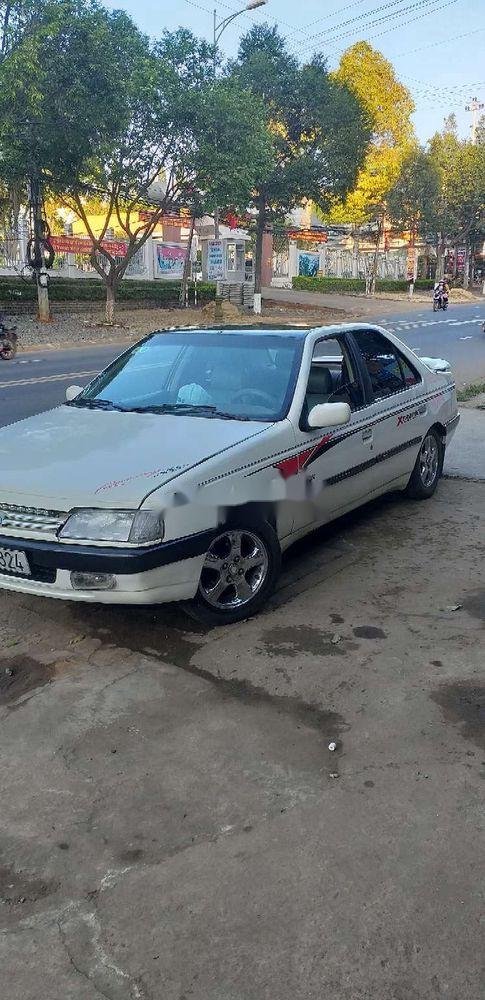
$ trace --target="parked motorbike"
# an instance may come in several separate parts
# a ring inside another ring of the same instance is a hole
[[[16,331],[17,327],[8,324],[3,314],[0,311],[0,360],[11,360],[17,354],[18,339]]]
[[[433,297],[433,313],[441,309],[444,311],[448,308],[448,294],[435,290]]]

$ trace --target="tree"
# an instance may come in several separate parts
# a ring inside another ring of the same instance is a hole
[[[123,14],[108,15],[91,0],[65,0],[45,4],[41,16],[19,39],[0,64],[0,175],[9,186],[22,185],[29,188],[35,218],[34,267],[38,282],[39,312],[42,319],[49,319],[48,300],[41,280],[43,255],[48,249],[43,245],[42,189],[50,188],[54,194],[69,182],[94,155],[94,150],[102,143],[108,146],[125,114],[123,103],[123,73],[121,58],[129,21]],[[120,46],[117,58],[111,61],[101,58],[113,26],[117,27]]]
[[[390,221],[402,230],[409,231],[413,242],[419,237],[426,238],[436,225],[436,208],[439,197],[440,181],[437,169],[430,157],[421,147],[408,154],[403,163],[400,175],[387,195],[387,210]]]
[[[42,17],[45,4],[43,0],[0,0],[0,61],[16,47],[29,31],[33,30]]]
[[[232,81],[213,82],[210,46],[183,30],[165,36],[153,47],[127,16],[119,11],[111,14],[92,3],[69,1],[49,8],[40,27],[5,60],[0,75],[4,96],[0,104],[6,115],[0,127],[4,171],[11,176],[36,173],[46,189],[80,219],[93,244],[92,262],[107,289],[106,319],[113,322],[116,288],[130,261],[152,235],[164,214],[185,208],[192,213],[218,200],[246,201],[256,178],[263,173],[270,148],[258,101],[251,105]],[[112,227],[122,234],[127,249],[123,256],[111,251],[107,235]],[[94,196],[102,207],[103,220],[95,233],[87,207]],[[9,110],[21,106],[24,124]]]
[[[317,56],[308,64],[301,66],[286,50],[284,41],[276,29],[264,25],[254,27],[241,41],[237,62],[230,67],[232,78],[252,93],[251,101],[258,97],[264,102],[267,129],[272,145],[272,164],[267,176],[256,184],[251,203],[256,214],[255,295],[260,297],[263,235],[268,224],[280,220],[304,199],[311,199],[323,206],[344,195],[353,186],[370,137],[370,125],[358,99],[343,82],[331,77],[322,58]]]
[[[467,287],[469,278],[469,263],[474,243],[483,238],[484,229],[485,177],[485,146],[479,143],[475,145],[468,141],[459,139],[456,130],[456,123],[446,119],[444,130],[434,135],[429,144],[429,155],[439,178],[439,193],[436,205],[436,217],[435,234],[437,250],[437,275],[442,276],[444,269],[444,253],[447,246],[457,247],[460,243],[465,246],[464,287]]]
[[[365,109],[372,123],[372,140],[355,185],[346,198],[335,201],[328,216],[329,221],[336,223],[351,223],[354,230],[354,253],[357,260],[360,233],[363,228],[375,243],[372,272],[369,276],[369,284],[371,291],[375,288],[378,246],[384,229],[387,195],[397,180],[405,157],[409,154],[413,145],[413,128],[410,119],[414,106],[409,92],[396,77],[392,64],[387,60],[367,42],[361,41],[350,47],[342,56],[334,78],[344,83],[354,92]]]

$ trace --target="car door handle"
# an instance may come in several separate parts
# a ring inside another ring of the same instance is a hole
[[[372,428],[367,428],[369,429],[364,429],[362,432],[362,440],[365,441],[371,440],[373,436],[373,432]]]

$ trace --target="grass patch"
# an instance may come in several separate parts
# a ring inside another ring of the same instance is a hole
[[[464,402],[473,398],[481,394],[485,394],[485,381],[480,383],[473,383],[457,390],[457,398],[458,402]]]

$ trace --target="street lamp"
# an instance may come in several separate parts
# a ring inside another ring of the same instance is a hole
[[[228,25],[236,18],[247,11],[256,9],[266,4],[269,0],[250,0],[245,7],[239,10],[217,23],[217,9],[213,10],[213,74],[215,79],[217,68],[217,49],[220,37]],[[214,239],[219,240],[219,210],[216,208],[214,212]]]
[[[225,29],[234,19],[242,14],[246,11],[250,11],[258,8],[266,4],[269,0],[250,0],[245,7],[227,17],[217,24],[217,12],[214,8],[213,15],[213,63],[214,77],[216,73],[217,48],[220,37]]]

